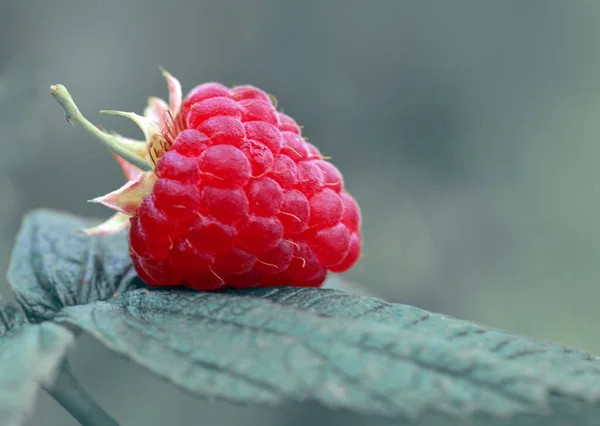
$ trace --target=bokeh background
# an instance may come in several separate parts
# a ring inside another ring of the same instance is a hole
[[[49,84],[65,83],[89,120],[133,137],[142,136],[126,119],[97,114],[101,108],[141,112],[148,96],[168,94],[157,66],[162,65],[182,81],[185,91],[204,81],[217,80],[229,85],[251,83],[277,96],[280,106],[304,126],[304,132],[344,172],[347,186],[363,207],[365,244],[363,261],[346,276],[388,300],[406,303],[600,354],[598,331],[600,282],[600,2],[549,0],[458,1],[344,0],[201,0],[141,1],[0,0],[0,269],[5,270],[22,214],[35,207],[50,207],[83,215],[108,216],[109,211],[84,201],[120,186],[124,179],[104,148],[80,128],[67,125],[61,108],[47,95]],[[84,337],[71,357],[76,373],[101,404],[125,425],[201,424],[206,425],[272,425],[331,424],[331,413],[313,406],[292,410],[265,410],[202,402],[186,395],[112,354]],[[53,401],[43,394],[29,425],[73,425],[77,424]],[[11,298],[5,278],[0,282],[1,293]],[[345,419],[342,424],[363,424]]]

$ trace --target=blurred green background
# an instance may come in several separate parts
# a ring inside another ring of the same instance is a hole
[[[304,133],[344,172],[347,186],[362,206],[364,218],[364,259],[346,278],[363,284],[387,300],[406,303],[600,354],[597,332],[600,266],[600,25],[600,2],[545,0],[461,1],[257,0],[217,1],[202,0],[77,2],[64,0],[0,1],[0,268],[5,269],[22,214],[36,207],[49,207],[84,215],[109,216],[109,210],[84,202],[123,184],[123,177],[104,148],[77,126],[74,130],[65,122],[63,112],[47,94],[50,83],[65,84],[89,120],[133,137],[142,136],[126,119],[97,114],[100,108],[142,112],[148,95],[166,96],[166,85],[158,69],[159,64],[180,79],[185,91],[202,82],[216,80],[229,85],[251,83],[277,96],[280,106],[304,127]],[[71,357],[76,372],[93,395],[124,425],[198,424],[205,425],[276,425],[327,424],[330,413],[312,406],[291,410],[263,410],[197,401],[111,354],[85,337]],[[29,425],[76,425],[72,419],[44,394]],[[9,296],[8,284],[2,278],[0,289]]]

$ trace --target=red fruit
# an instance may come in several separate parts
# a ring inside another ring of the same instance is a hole
[[[150,196],[144,199],[137,212],[137,217],[139,222],[138,226],[142,229],[149,233],[157,235],[163,234],[165,237],[175,232],[176,224],[168,216],[156,207],[155,203],[154,196]],[[167,242],[167,237],[163,239]]]
[[[322,275],[326,269],[320,262],[310,243],[302,240],[297,240],[294,251],[294,255],[290,264],[286,270],[287,275],[290,277],[292,285],[302,285],[302,283],[310,281]]]
[[[174,150],[170,150],[163,155],[156,168],[156,174],[161,177],[168,177],[179,181],[192,183],[196,181],[200,178],[200,170],[194,162],[188,161],[188,157]]]
[[[301,131],[295,120],[287,115],[282,113],[278,113],[278,126],[281,131],[286,131],[295,133],[300,135]]]
[[[179,133],[174,140],[174,145],[171,147],[173,151],[181,154],[186,157],[193,157],[198,156],[212,144],[211,140],[203,133],[194,129],[186,129]],[[189,163],[193,165],[195,163],[191,162]]]
[[[294,188],[300,191],[308,197],[309,197],[318,192],[323,188],[323,173],[315,161],[301,161],[297,166],[297,171],[296,173],[297,179],[294,185]]]
[[[323,284],[327,276],[327,269],[323,268],[315,277],[309,280],[303,281],[296,283],[296,286],[311,287],[321,287]]]
[[[228,287],[238,288],[285,285],[318,287],[325,281],[328,271],[342,272],[352,267],[358,260],[361,248],[360,211],[353,197],[344,191],[343,177],[334,165],[326,161],[317,148],[302,138],[300,128],[292,118],[277,111],[270,96],[254,86],[240,86],[230,89],[218,83],[208,83],[197,86],[183,100],[177,81],[168,74],[171,106],[155,98],[147,115],[161,122],[142,122],[148,141],[150,171],[131,174],[129,184],[110,195],[110,206],[128,205],[124,212],[133,212],[129,234],[130,251],[134,266],[143,280],[150,285],[183,285],[202,290],[217,290]]]
[[[197,221],[190,226],[190,230],[186,234],[187,238],[194,247],[206,252],[213,254],[222,254],[230,252],[233,248],[234,240],[237,234],[235,228],[211,217],[201,217]]]
[[[193,88],[189,93],[184,103],[184,108],[188,110],[191,106],[204,100],[215,97],[228,97],[232,98],[231,94],[228,88],[218,83],[204,83]]]
[[[215,261],[215,257],[214,253],[209,252],[196,245],[195,243],[186,238],[180,238],[175,242],[170,250],[169,259],[170,262],[176,270],[183,274],[195,275],[208,270],[212,266]]]
[[[361,252],[361,236],[357,233],[353,233],[350,239],[350,248],[345,258],[338,264],[328,268],[333,272],[343,272],[347,270],[353,266],[358,260],[360,256]]]
[[[360,224],[360,213],[359,208],[352,196],[347,193],[341,193],[340,196],[342,200],[343,205],[343,209],[342,222],[351,232],[355,232],[359,230]]]
[[[202,180],[207,184],[220,187],[231,188],[242,187],[248,183],[251,173],[251,166],[248,157],[236,147],[228,145],[219,145],[210,147],[203,152],[198,161],[194,164],[197,168],[202,176]]]
[[[294,250],[294,246],[292,242],[283,239],[278,246],[268,251],[258,255],[257,263],[254,269],[260,272],[266,272],[264,273],[274,274],[282,272],[288,267],[293,257]]]
[[[156,207],[172,220],[188,215],[192,212],[200,208],[200,187],[166,177],[163,177],[158,179],[153,189],[154,198]]]
[[[297,167],[295,162],[289,157],[281,154],[276,156],[274,160],[273,169],[269,176],[279,184],[282,188],[287,189],[292,187],[297,180]]]
[[[310,244],[322,265],[328,267],[340,264],[346,257],[350,250],[351,236],[347,227],[341,222],[334,226],[318,230],[311,235],[307,236],[307,240]]]
[[[308,159],[318,159],[322,158],[322,156],[320,152],[317,147],[316,147],[312,144],[306,141],[306,145],[308,154]]]
[[[284,201],[284,190],[273,180],[269,178],[253,179],[248,185],[246,191],[250,206],[250,212],[260,216],[270,216],[275,215],[280,212]]]
[[[197,274],[187,275],[184,279],[184,285],[193,288],[206,291],[213,290],[219,290],[225,288],[227,285],[223,278],[217,273],[214,270],[210,269]]]
[[[153,286],[166,286],[179,285],[183,277],[181,271],[174,267],[170,260],[165,259],[163,260],[148,259],[138,256],[132,255],[133,264],[140,278],[147,284]]]
[[[215,145],[223,144],[239,147],[245,139],[245,132],[240,120],[234,117],[226,116],[214,116],[202,122],[196,129],[208,136],[211,142]]]
[[[214,268],[218,273],[229,274],[242,274],[251,271],[257,259],[257,256],[235,247],[228,252],[217,256],[214,264]]]
[[[141,258],[158,260],[165,259],[169,256],[169,242],[164,239],[155,239],[156,233],[141,227],[139,218],[135,217],[131,220],[130,235],[129,241],[131,251],[137,256]]]
[[[333,190],[337,193],[341,192],[343,188],[343,178],[341,174],[337,168],[331,163],[318,159],[320,160],[314,161],[321,171],[323,175],[323,186]]]
[[[317,228],[333,226],[338,223],[339,223],[342,218],[344,210],[343,202],[339,195],[330,189],[324,189],[311,197],[309,201],[310,211],[310,215],[309,226],[312,228]]]
[[[249,99],[239,103],[242,110],[242,117],[245,122],[257,121],[269,123],[273,125],[277,125],[277,117],[276,112],[270,102],[268,101],[257,99]]]
[[[196,128],[210,118],[218,116],[228,116],[240,119],[242,111],[236,102],[226,97],[213,97],[201,101],[190,106],[190,109],[187,115],[187,124],[192,128]]]
[[[250,162],[252,171],[252,177],[258,178],[273,170],[274,158],[272,151],[264,144],[254,140],[248,140],[243,143],[240,149],[246,156]]]
[[[284,232],[281,222],[275,217],[249,216],[238,228],[238,236],[236,242],[238,246],[252,253],[261,253],[270,250],[279,244],[283,238]]]
[[[260,286],[264,275],[254,270],[240,274],[232,274],[227,276],[226,280],[227,286],[238,289],[249,288]]]
[[[286,155],[296,162],[307,159],[308,155],[308,148],[306,145],[306,143],[302,137],[297,134],[287,131],[282,132],[283,137],[282,144],[281,153]]]
[[[282,139],[281,132],[276,127],[271,124],[259,121],[253,121],[251,122],[244,123],[244,127],[246,132],[246,137],[250,140],[255,140],[263,144],[270,149],[274,156],[275,155],[279,154],[282,144]]]
[[[202,194],[200,200],[200,212],[210,216],[224,223],[233,224],[247,217],[249,210],[249,203],[244,189],[227,189],[208,186],[202,190]]]
[[[253,86],[249,85],[243,85],[241,86],[237,86],[231,89],[230,92],[233,98],[238,101],[255,100],[265,101],[265,102],[269,103],[270,99],[268,95],[263,91]],[[274,107],[272,111],[275,111]]]
[[[304,194],[297,190],[289,190],[284,193],[283,203],[278,217],[284,228],[284,235],[291,236],[299,233],[305,230],[308,226],[308,222],[310,215],[310,206],[308,200]]]

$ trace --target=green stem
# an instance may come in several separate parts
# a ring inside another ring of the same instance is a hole
[[[56,380],[53,386],[45,390],[83,426],[119,426],[117,422],[96,403],[93,399],[78,382],[72,372],[68,361],[66,359],[61,366]]]
[[[50,93],[54,98],[63,108],[66,114],[66,120],[73,125],[73,121],[78,123],[103,143],[108,149],[143,171],[148,171],[152,170],[151,165],[145,160],[130,150],[115,136],[105,133],[100,130],[90,122],[82,115],[65,86],[59,84],[50,86]]]

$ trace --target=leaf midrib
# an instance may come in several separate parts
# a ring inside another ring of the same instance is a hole
[[[500,393],[510,400],[517,403],[536,403],[535,399],[528,400],[505,389],[501,385],[506,385],[523,377],[512,377],[493,383],[473,377],[471,373],[477,368],[482,368],[482,363],[476,364],[477,359],[472,361],[467,369],[459,372],[433,365],[416,358],[423,350],[426,344],[431,345],[430,342],[448,346],[443,340],[410,330],[393,330],[391,326],[360,319],[355,319],[360,326],[352,329],[363,328],[361,323],[368,324],[371,329],[374,323],[377,328],[386,333],[405,333],[413,336],[420,340],[421,346],[410,355],[403,356],[390,350],[403,342],[396,339],[389,342],[384,348],[376,349],[361,344],[368,335],[364,336],[361,341],[356,342],[348,341],[347,336],[343,334],[342,344],[365,352],[385,357],[392,360],[412,363],[426,371],[437,373],[469,383],[491,391]],[[188,314],[176,309],[169,309],[167,304],[167,309],[161,309],[161,313],[181,315],[200,321],[204,320],[230,326],[242,331],[248,331],[293,339],[295,343],[328,361],[328,366],[335,366],[315,348],[310,346],[310,341],[303,337],[325,325],[328,320],[338,321],[334,317],[314,315],[322,323],[312,324],[303,332],[301,336],[288,334],[274,329],[269,324],[274,318],[270,317],[261,325],[247,325],[237,322],[216,317],[196,311]],[[485,351],[477,350],[466,351],[461,349],[467,355],[478,358],[483,356],[493,363],[501,363],[503,359]],[[182,355],[187,354],[147,333],[143,327],[136,327],[144,336],[149,338],[166,348]],[[111,336],[101,325],[96,316],[97,310],[100,306],[94,306],[91,312],[93,312],[92,321],[95,327],[105,336]],[[134,327],[133,323],[125,321],[128,315],[125,310],[113,305],[109,302],[95,302],[96,305],[104,304],[126,315],[123,319],[127,327]],[[202,365],[210,365],[212,369],[231,373],[231,370],[226,370],[222,367],[207,361],[198,360],[194,358],[193,362],[202,361]],[[170,332],[161,326],[155,325],[164,335],[168,336]],[[316,338],[321,341],[328,341],[317,333]],[[305,312],[288,307],[284,308],[296,312],[303,313]],[[376,396],[363,388],[358,388],[371,396]],[[532,386],[537,384],[544,386],[543,382],[533,381]],[[281,389],[272,387],[269,391],[276,389],[278,393],[282,393]],[[213,312],[217,312],[226,306],[222,305]],[[313,333],[312,340],[316,340]],[[549,388],[545,385],[547,393]]]

